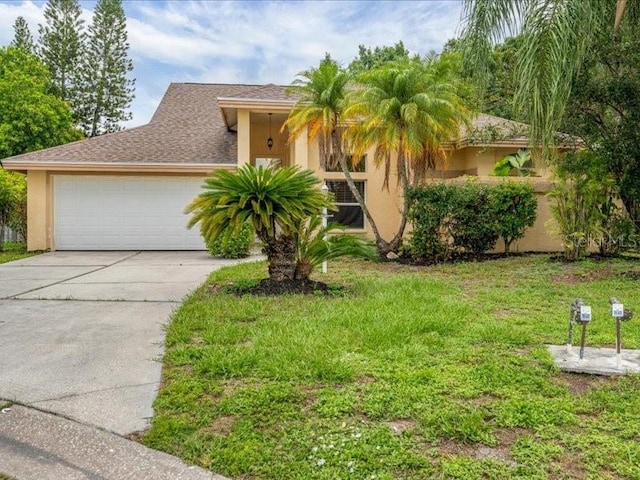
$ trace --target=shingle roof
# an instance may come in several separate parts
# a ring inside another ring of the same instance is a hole
[[[284,87],[277,86],[171,83],[150,122],[145,125],[68,144],[16,156],[6,160],[34,163],[41,162],[160,163],[208,164],[237,163],[237,133],[228,131],[226,127],[217,101],[217,97],[235,97],[255,91],[275,92],[281,91],[284,96]]]
[[[291,95],[287,95],[286,90],[287,87],[273,84],[268,84],[266,85],[257,87],[251,90],[244,91],[233,95],[232,98],[247,99],[279,100],[290,101],[294,101],[294,99]]]
[[[529,126],[526,124],[487,114],[480,114],[471,121],[471,128],[469,129],[463,127],[460,133],[460,139],[467,144],[497,144],[503,142],[529,142],[528,130]]]
[[[235,164],[237,160],[237,133],[227,130],[217,98],[229,98],[263,100],[293,100],[286,92],[286,87],[272,84],[256,85],[171,83],[151,120],[148,124],[130,129],[4,159],[7,163],[13,161],[24,163],[55,162],[181,164]],[[473,121],[471,131],[462,131],[460,137],[463,143],[470,144],[501,143],[495,139],[482,138],[487,133],[501,135],[519,133],[508,140],[526,141],[526,125],[490,115],[481,114]]]

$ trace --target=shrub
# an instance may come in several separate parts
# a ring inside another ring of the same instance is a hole
[[[454,190],[451,186],[443,183],[430,185],[412,189],[408,191],[409,208],[407,216],[413,228],[409,244],[405,251],[416,260],[432,259],[436,261],[448,258],[452,252],[453,246],[452,242],[448,235],[449,231],[448,224],[450,212],[450,207],[453,202]]]
[[[532,184],[517,182],[506,182],[494,185],[491,189],[492,202],[495,218],[498,219],[498,235],[503,240],[505,247],[505,252],[508,253],[513,242],[523,237],[526,229],[534,224],[536,217],[537,202]]]
[[[560,233],[563,238],[565,260],[579,260],[586,254],[588,246],[597,245],[601,256],[617,256],[624,248],[632,248],[636,245],[634,233],[635,229],[632,220],[624,208],[620,196],[620,186],[606,167],[606,160],[597,153],[589,150],[584,150],[577,152],[571,152],[562,157],[557,167],[558,182],[548,196],[553,200],[552,212]]]
[[[233,259],[246,257],[250,254],[250,249],[254,239],[254,233],[251,225],[247,222],[242,227],[239,233],[235,235],[231,235],[228,228],[219,236],[214,239],[207,242],[207,247],[211,255],[229,259]]]
[[[487,185],[475,183],[457,184],[447,184],[443,183],[427,185],[412,189],[408,194],[409,206],[408,218],[412,225],[413,229],[407,251],[414,259],[421,261],[428,260],[439,261],[449,258],[452,254],[460,252],[472,253],[478,255],[494,248],[499,237],[505,241],[505,248],[507,252],[513,241],[522,237],[526,228],[534,224],[537,204],[532,185],[513,182],[494,185]]]
[[[455,199],[451,207],[450,212],[452,227],[450,232],[454,242],[454,247],[478,255],[494,248],[498,238],[498,231],[499,219],[495,217],[490,186],[474,183],[455,185],[453,198]]]

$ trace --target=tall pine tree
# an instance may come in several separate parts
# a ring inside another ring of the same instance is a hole
[[[78,70],[83,54],[83,43],[86,36],[84,32],[84,22],[81,18],[81,8],[78,0],[48,0],[44,13],[46,23],[39,25],[40,42],[39,47],[39,55],[50,72],[55,93],[70,104],[77,118],[80,104],[78,100],[79,87]]]
[[[10,46],[25,51],[26,53],[33,54],[35,53],[35,47],[33,39],[26,20],[20,15],[15,21],[13,26],[15,34]]]
[[[131,114],[128,109],[134,97],[133,87],[135,80],[128,76],[133,69],[132,61],[128,56],[129,45],[127,39],[126,18],[121,0],[99,0],[96,5],[92,24],[89,28],[88,42],[82,70],[83,99],[82,126],[89,137],[121,130],[120,122],[131,120]]]

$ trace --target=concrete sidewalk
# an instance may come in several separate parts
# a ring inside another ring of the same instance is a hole
[[[168,480],[224,480],[225,478],[200,468],[187,465],[176,457],[153,450],[114,434],[60,417],[28,408],[14,405],[0,413],[0,475],[4,474],[19,480]]]

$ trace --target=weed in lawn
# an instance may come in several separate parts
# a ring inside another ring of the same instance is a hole
[[[614,338],[607,297],[615,294],[633,308],[638,283],[624,274],[639,267],[621,260],[567,264],[549,261],[545,256],[521,256],[488,262],[420,267],[348,260],[330,263],[329,273],[315,278],[329,284],[347,287],[340,296],[290,295],[279,297],[235,296],[224,286],[255,283],[266,276],[265,264],[248,264],[213,272],[207,285],[192,295],[176,313],[168,329],[162,388],[155,405],[157,415],[143,442],[230,477],[260,479],[355,479],[492,478],[499,479],[640,478],[640,438],[636,430],[640,420],[640,377],[593,379],[558,372],[543,344],[562,344],[566,339],[569,304],[578,296],[591,303],[595,317],[587,335],[590,346],[611,345]],[[640,347],[640,322],[625,323],[625,347]],[[574,282],[553,282],[570,275],[581,280]]]

